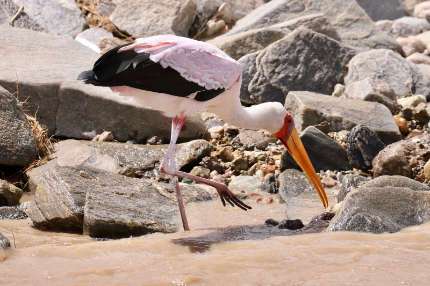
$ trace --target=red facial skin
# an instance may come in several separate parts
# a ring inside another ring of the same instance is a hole
[[[272,135],[274,135],[276,137],[288,148],[286,142],[287,144],[288,137],[289,139],[291,133],[295,126],[293,117],[288,113],[287,114],[284,119],[284,123],[280,130]]]

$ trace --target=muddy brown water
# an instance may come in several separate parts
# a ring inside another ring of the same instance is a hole
[[[252,234],[245,240],[231,240],[223,236],[229,228],[239,229],[261,224],[269,217],[280,220],[286,217],[284,204],[275,203],[267,205],[252,203],[253,210],[249,212],[240,211],[236,208],[225,208],[217,201],[186,205],[192,231],[169,234],[153,234],[139,237],[99,242],[82,235],[47,232],[42,232],[32,228],[29,220],[13,221],[0,219],[0,231],[10,239],[12,246],[10,250],[0,252],[0,285],[66,285],[293,285],[430,285],[430,223],[408,228],[398,233],[381,235],[346,232],[309,234],[293,236],[276,236],[252,239]],[[316,196],[310,196],[297,202],[291,202],[287,216],[299,217],[306,223],[312,216],[321,212],[322,208]],[[218,236],[222,237],[205,252],[194,252],[189,247],[174,242],[178,240],[189,239],[198,241],[198,237]],[[12,234],[15,236],[15,249]]]

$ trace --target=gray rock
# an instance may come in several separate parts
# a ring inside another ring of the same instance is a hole
[[[94,51],[94,52],[99,53],[101,52],[99,44],[102,39],[104,38],[108,38],[113,37],[113,34],[101,28],[90,28],[80,33],[76,36],[75,40]]]
[[[258,178],[251,176],[233,176],[230,183],[228,184],[228,188],[233,191],[238,192],[243,192],[248,194],[251,193],[255,192],[261,189],[262,187],[262,183]]]
[[[369,0],[355,0],[365,11],[373,21],[376,21],[386,19],[391,19],[391,20],[399,18],[405,16],[409,14],[407,9],[402,0],[382,0],[377,1]]]
[[[420,224],[430,220],[430,208],[427,207],[430,203],[430,192],[424,192],[416,191],[403,187],[362,187],[348,194],[341,208],[336,215],[331,221],[327,231],[353,231],[379,233],[386,232],[396,232],[405,227]]]
[[[122,237],[158,231],[171,232],[176,230],[180,220],[175,199],[175,193],[173,185],[155,182],[151,180],[132,178],[109,172],[84,167],[78,168],[60,166],[51,162],[41,167],[34,169],[28,174],[31,181],[30,187],[35,193],[35,199],[25,210],[37,228],[60,231],[84,232],[94,237]],[[185,202],[206,200],[211,199],[211,194],[197,185],[189,185],[181,184]]]
[[[300,137],[312,163],[316,171],[325,170],[347,170],[349,168],[346,150],[338,143],[328,136],[313,126],[309,126],[301,133]],[[287,151],[284,151],[281,160],[281,170],[293,168],[299,169],[298,165]]]
[[[222,37],[218,37],[209,41],[208,42],[216,46],[221,49],[233,58],[238,59],[246,55],[260,50],[266,47],[270,44],[284,37],[288,33],[279,29],[269,27],[265,28],[257,29],[246,31],[228,36]]]
[[[384,175],[373,179],[369,181],[365,181],[362,185],[362,187],[372,188],[375,187],[391,187],[408,188],[415,191],[430,191],[430,186],[421,183],[415,180],[411,179],[407,177],[396,175],[392,176]]]
[[[1,248],[5,249],[10,247],[10,243],[7,237],[6,237],[0,233],[0,248]]]
[[[338,203],[344,200],[348,193],[362,185],[369,180],[370,180],[370,178],[355,174],[347,174],[342,178],[342,182],[341,187],[339,191],[336,196],[336,199],[337,203]]]
[[[393,21],[392,29],[392,33],[397,35],[400,36],[404,37],[412,35],[416,35],[426,31],[430,30],[430,23],[425,19],[410,17],[403,17]]]
[[[365,126],[360,124],[354,127],[348,135],[347,138],[347,152],[349,161],[351,166],[358,169],[364,170],[368,170],[372,168],[372,160],[385,146],[376,133]]]
[[[8,25],[10,20],[16,14],[20,7],[16,4],[14,0],[2,0],[0,3],[0,25]],[[36,31],[43,31],[46,30],[37,23],[37,19],[34,19],[27,14],[26,11],[22,11],[15,19],[12,24],[13,27],[28,29]]]
[[[126,31],[136,37],[142,37],[160,34],[174,34],[182,36],[188,36],[189,30],[193,22],[196,15],[196,3],[192,0],[161,0],[156,2],[149,0],[136,1],[128,0],[119,0],[114,2],[116,5],[115,9],[110,16],[111,21],[120,29]]]
[[[111,14],[115,9],[117,5],[114,2],[114,0],[100,0],[98,1],[97,12],[101,15],[106,16],[110,16]]]
[[[261,130],[256,131],[256,130],[241,129],[238,135],[233,139],[234,143],[236,141],[243,145],[246,150],[252,150],[255,148],[262,150],[265,150],[269,143],[273,143],[277,140],[272,136]]]
[[[383,31],[388,33],[391,34],[392,32],[392,25],[393,21],[391,20],[380,20],[376,22],[375,21],[375,25]]]
[[[35,141],[32,129],[25,115],[15,97],[10,94],[10,93],[0,86],[0,165],[19,166],[26,166],[36,159],[38,150]]]
[[[18,6],[24,5],[25,13],[35,22],[47,32],[59,35],[63,35],[74,36],[83,30],[86,22],[79,8],[74,0],[64,0],[60,1],[52,0],[39,1],[35,0],[12,0]]]
[[[11,206],[16,205],[18,204],[23,192],[21,189],[11,184],[6,181],[0,179],[0,206]]]
[[[28,218],[28,217],[24,211],[19,207],[13,206],[2,206],[4,207],[0,207],[0,219],[24,219]]]
[[[241,91],[241,100],[248,104],[252,104],[271,101],[283,102],[287,93],[291,90],[311,90],[331,94],[336,83],[342,82],[347,70],[346,65],[354,54],[353,50],[326,36],[304,28],[299,28],[284,38],[270,45],[256,54],[255,53],[249,54],[239,60],[243,67],[243,75]]]
[[[413,137],[393,143],[385,147],[372,161],[373,169],[373,173],[375,177],[383,175],[401,175],[406,177],[413,178],[419,181],[424,181],[425,178],[424,173],[424,166],[430,156],[430,135],[425,134],[423,135]]]
[[[159,111],[140,108],[130,105],[120,97],[114,94],[107,88],[101,88],[77,82],[66,82],[60,86],[59,103],[57,111],[55,135],[65,137],[80,139],[92,139],[95,135],[107,130],[112,132],[116,140],[121,141],[135,140],[138,144],[143,142],[155,135],[168,141],[170,137],[171,127],[171,120],[162,115]],[[180,141],[207,137],[207,131],[203,121],[197,114],[188,118],[181,132]]]
[[[285,102],[285,106],[294,118],[296,127],[299,132],[309,126],[328,125],[329,132],[334,132],[344,130],[349,130],[359,124],[365,125],[378,134],[382,141],[387,144],[396,141],[401,138],[399,130],[388,108],[381,104],[374,102],[369,102],[358,100],[332,97],[316,93],[301,91],[295,91],[289,93]]]
[[[154,178],[157,174],[159,166],[167,149],[167,145],[145,145],[129,144],[110,142],[96,142],[86,141],[66,140],[55,145],[56,151],[55,156],[57,165],[79,168],[84,167],[89,168],[93,168],[109,172],[118,173],[132,177],[139,177]],[[202,140],[197,140],[176,145],[176,161],[179,169],[190,169],[200,161],[202,157],[209,155],[212,147],[209,142]],[[32,170],[33,176],[36,174]]]
[[[401,49],[391,36],[377,28],[372,21],[358,4],[354,1],[349,1],[346,6],[344,0],[313,0],[309,1],[295,0],[291,1],[279,0],[272,0],[264,5],[260,6],[245,17],[239,20],[231,31],[226,35],[230,35],[248,30],[270,26],[274,24],[304,16],[317,13],[322,13],[336,30],[343,44],[365,50],[372,48],[386,48],[396,50]]]
[[[13,61],[0,61],[0,84],[13,94],[18,90],[18,98],[22,101],[26,101],[26,109],[31,114],[37,114],[38,121],[47,127],[50,135],[55,135],[68,138],[90,139],[106,130],[110,130],[118,141],[134,140],[138,142],[145,142],[145,139],[156,135],[169,141],[171,121],[156,111],[142,109],[131,105],[123,98],[118,96],[107,88],[91,86],[75,81],[80,72],[90,69],[98,55],[74,40],[27,30],[4,27],[0,27],[0,42],[3,47],[0,51],[0,58],[13,58]],[[193,134],[192,139],[201,138],[206,134],[206,128],[200,118],[194,117],[186,121],[180,140],[190,140],[189,134]]]
[[[296,197],[304,193],[310,193],[315,191],[312,185],[309,180],[304,173],[298,170],[294,169],[287,169],[282,172],[278,177],[279,183],[279,193],[281,197],[284,201],[288,202],[291,198]]]
[[[389,50],[379,49],[361,53],[353,57],[349,64],[349,70],[347,76],[345,77],[346,93],[349,97],[356,98],[363,98],[363,94],[355,87],[364,85],[359,82],[367,82],[371,85],[377,84],[382,81],[392,89],[399,98],[409,94],[421,94],[430,98],[430,80],[424,76],[416,65],[406,60],[399,55]],[[377,90],[379,87],[372,87]]]

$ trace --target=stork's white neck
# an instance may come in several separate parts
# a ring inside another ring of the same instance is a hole
[[[258,129],[265,129],[273,134],[279,131],[284,123],[284,119],[287,113],[287,112],[281,103],[275,102],[269,102],[256,105],[249,107],[245,107],[241,105],[239,96],[240,88],[240,83],[230,89],[230,92],[223,94],[223,104],[218,104],[208,110],[216,114],[226,122],[235,126],[244,128],[257,130]]]

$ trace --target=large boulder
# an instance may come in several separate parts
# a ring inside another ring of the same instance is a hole
[[[37,157],[38,149],[36,145],[32,129],[25,115],[15,97],[13,96],[6,90],[0,86],[0,165],[19,166],[25,166],[34,161]]]
[[[389,175],[401,175],[421,181],[425,181],[424,166],[430,158],[430,135],[424,133],[424,135],[412,137],[386,146],[372,161],[374,176]]]
[[[370,17],[374,21],[386,19],[390,19],[391,20],[399,18],[408,15],[408,11],[402,0],[380,0],[376,1],[372,0],[355,0],[365,11]]]
[[[360,99],[375,98],[372,95],[372,88],[362,88],[362,86],[371,85],[374,90],[381,90],[376,85],[381,82],[385,83],[388,87],[392,89],[399,98],[409,94],[421,94],[430,99],[430,79],[423,74],[416,65],[408,61],[399,55],[389,50],[383,49],[377,49],[360,53],[353,57],[349,63],[349,68],[347,76],[345,78],[345,84],[346,88],[345,93],[347,97]],[[376,99],[372,101],[380,101]],[[387,98],[381,100],[387,100]]]
[[[380,233],[385,232],[396,232],[407,226],[420,224],[430,220],[430,209],[428,206],[430,203],[430,189],[426,186],[399,176],[394,176],[375,179],[367,182],[350,192],[346,197],[340,209],[330,223],[328,231],[354,231]]]
[[[86,22],[75,0],[64,0],[60,1],[52,0],[46,0],[42,1],[34,0],[12,0],[18,6],[23,5],[25,13],[46,31],[53,34],[62,35],[74,36],[83,30],[86,24]]]
[[[401,137],[400,132],[388,108],[379,103],[359,100],[340,98],[304,91],[294,91],[289,93],[286,99],[285,104],[286,109],[291,113],[295,121],[296,128],[300,131],[309,126],[323,126],[328,132],[332,132],[351,129],[358,124],[363,124],[378,134],[382,141],[387,144],[399,140]]]
[[[336,30],[342,43],[357,48],[366,50],[370,48],[386,48],[396,50],[400,50],[398,45],[391,36],[379,29],[373,22],[362,8],[353,0],[348,0],[346,4],[344,0],[312,0],[308,1],[296,0],[289,1],[281,0],[273,0],[254,10],[246,16],[238,21],[231,31],[226,35],[230,35],[248,30],[270,26],[274,24],[315,13],[323,13]]]
[[[342,146],[327,135],[313,126],[309,126],[301,133],[300,137],[312,163],[316,171],[327,170],[347,170],[349,167],[346,150]],[[284,151],[281,160],[281,170],[293,168],[299,169],[299,167],[295,161],[287,151]]]
[[[16,92],[19,99],[26,102],[26,108],[32,115],[36,114],[39,122],[47,127],[50,135],[81,139],[90,139],[97,134],[107,130],[112,132],[117,140],[121,141],[134,140],[139,142],[156,135],[167,141],[170,137],[170,120],[157,111],[141,109],[129,104],[126,100],[114,93],[108,88],[91,86],[76,81],[77,76],[83,71],[91,68],[98,55],[76,41],[70,39],[27,30],[0,26],[0,58],[13,58],[13,61],[0,61],[0,84],[12,93]],[[200,118],[192,117],[186,123],[180,137],[185,140],[200,138],[206,133],[204,124]]]
[[[194,0],[162,0],[158,1],[144,0],[139,1],[125,0],[118,0],[114,9],[110,16],[111,21],[120,29],[126,31],[136,37],[142,37],[160,34],[174,34],[182,36],[188,36],[189,30],[193,22],[196,15],[196,4]]]
[[[314,32],[305,28],[299,28],[284,38],[273,43],[259,52],[249,54],[239,60],[243,67],[243,76],[241,92],[241,100],[248,104],[252,104],[271,101],[283,102],[287,93],[291,90],[301,90],[318,91],[324,93],[331,94],[336,83],[343,82],[343,78],[347,72],[347,64],[354,54],[354,50],[345,46],[338,42],[322,34]]]

